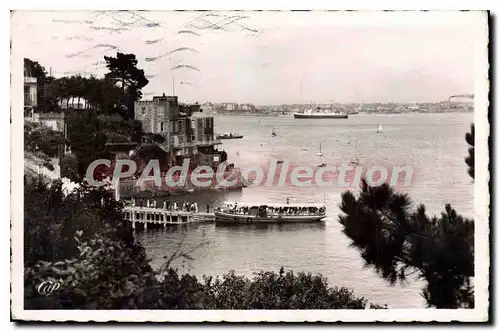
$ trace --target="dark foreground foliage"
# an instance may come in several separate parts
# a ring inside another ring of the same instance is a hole
[[[26,309],[364,309],[368,307],[367,299],[355,297],[352,292],[345,288],[329,287],[326,279],[321,276],[281,270],[277,272],[260,272],[251,279],[230,272],[218,278],[206,277],[202,280],[187,274],[181,275],[167,264],[157,272],[151,268],[141,245],[134,241],[129,225],[122,220],[121,205],[114,200],[111,194],[103,190],[84,186],[66,197],[60,183],[52,183],[50,188],[40,180],[25,183],[25,269],[24,292]],[[40,295],[37,290],[38,286],[47,279],[61,283],[61,288],[49,296]]]
[[[371,187],[364,182],[358,198],[349,191],[342,194],[341,210],[344,214],[338,217],[343,227],[343,233],[352,240],[352,245],[359,250],[361,256],[369,266],[373,266],[380,276],[390,282],[405,281],[409,278],[415,277],[425,280],[427,284],[422,293],[430,307],[443,308],[474,308],[474,295],[472,281],[474,274],[474,221],[458,215],[448,204],[441,216],[428,217],[424,206],[420,205],[415,211],[411,207],[411,202],[407,195],[398,193],[387,185]]]
[[[429,307],[444,308],[474,308],[474,221],[460,216],[448,203],[440,217],[427,217],[425,206],[421,205],[412,210],[411,201],[407,195],[398,193],[387,185],[372,187],[363,182],[361,192],[357,198],[350,192],[345,192],[342,196],[341,210],[344,214],[338,217],[343,227],[343,233],[352,240],[351,245],[357,248],[368,266],[372,266],[381,277],[393,284],[398,281],[405,281],[412,277],[425,280],[427,284],[422,293]],[[469,156],[464,160],[468,166],[468,174],[474,179],[474,126],[472,123],[470,132],[464,138],[469,145]]]
[[[108,115],[117,114],[128,120],[134,119],[134,102],[141,99],[142,95],[141,89],[149,83],[142,70],[137,67],[138,63],[135,54],[125,54],[117,52],[116,57],[104,56],[104,61],[109,72],[105,74],[104,78],[90,77],[84,77],[80,74],[55,78],[48,75],[44,67],[35,61],[25,58],[24,63],[32,76],[37,78],[38,94],[37,112],[62,112],[61,105],[68,109],[79,109],[83,107]]]
[[[475,172],[474,166],[475,164],[475,129],[474,124],[471,124],[471,128],[470,132],[466,133],[465,139],[468,145],[470,146],[468,150],[468,155],[465,159],[465,161],[468,166],[468,173],[474,180]]]

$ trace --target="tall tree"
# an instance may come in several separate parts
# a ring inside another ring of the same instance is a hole
[[[469,155],[465,158],[465,161],[469,168],[468,169],[468,174],[474,179],[475,174],[474,172],[475,152],[475,146],[474,148],[475,142],[475,137],[474,124],[471,124],[471,131],[467,133],[466,132],[465,139],[466,141],[469,145],[470,146],[468,150]]]
[[[134,102],[138,100],[142,97],[141,89],[146,86],[149,82],[145,76],[143,70],[136,67],[138,62],[134,54],[125,54],[118,52],[116,57],[111,57],[105,56],[106,65],[110,72],[105,75],[105,79],[113,82],[121,87],[122,91],[122,107],[121,112],[125,117],[130,119],[134,117]]]
[[[37,111],[47,112],[56,111],[61,111],[57,105],[57,100],[51,96],[48,86],[55,78],[47,75],[45,68],[36,61],[34,61],[28,58],[24,58],[24,66],[27,70],[29,76],[37,78]]]
[[[68,132],[68,137],[71,145],[71,149],[78,161],[78,173],[82,178],[85,177],[87,168],[90,163],[98,159],[110,159],[110,157],[105,150],[105,144],[107,141],[107,136],[104,126],[99,120],[95,112],[89,111],[85,112],[67,112]]]
[[[68,77],[63,77],[53,80],[49,85],[50,95],[54,97],[59,102],[69,107],[75,108],[75,102],[80,108],[80,102],[83,98],[86,103],[85,107],[90,109],[97,110],[105,114],[112,114],[117,112],[121,96],[121,89],[112,82],[105,79],[99,79],[95,77],[86,78],[79,75]]]
[[[447,204],[441,216],[429,217],[426,213],[425,206],[421,205],[415,210],[412,209],[412,202],[406,194],[398,193],[386,184],[373,188],[363,181],[358,198],[352,192],[343,192],[340,207],[343,213],[339,217],[339,221],[343,228],[343,233],[352,240],[351,245],[359,250],[361,256],[368,266],[372,266],[381,277],[393,284],[399,281],[405,281],[411,276],[425,280],[427,284],[422,293],[429,307],[444,308],[474,308],[474,292],[472,282],[474,275],[474,221],[459,215]],[[468,135],[468,143],[473,143]]]
[[[48,87],[49,92],[50,90],[50,95],[55,97],[58,104],[62,105],[66,104],[66,109],[69,105],[70,95],[72,94],[70,80],[68,77],[62,77],[52,81]]]
[[[100,110],[105,112],[105,104],[106,106],[105,97],[109,95],[105,92],[103,92],[104,80],[92,76],[84,81],[84,85],[83,92],[88,104],[90,109],[96,110]]]
[[[27,70],[30,76],[30,77],[34,77],[37,78],[37,82],[42,84],[45,83],[46,77],[47,77],[47,73],[44,67],[40,65],[37,61],[34,61],[28,58],[24,58],[24,66]]]

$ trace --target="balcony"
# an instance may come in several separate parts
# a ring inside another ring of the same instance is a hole
[[[37,106],[37,101],[35,97],[29,93],[24,93],[24,106],[32,107]]]
[[[37,78],[33,77],[24,77],[24,83],[27,84],[37,84]]]

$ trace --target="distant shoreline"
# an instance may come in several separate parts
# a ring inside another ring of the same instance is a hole
[[[403,112],[399,113],[395,112],[362,112],[355,114],[347,114],[353,117],[359,115],[396,115],[419,114],[465,114],[474,113],[474,111],[456,111],[454,112]],[[229,116],[248,117],[252,116],[273,117],[292,117],[292,114],[287,114],[280,116],[280,115],[264,113],[207,113],[207,115],[214,116]]]

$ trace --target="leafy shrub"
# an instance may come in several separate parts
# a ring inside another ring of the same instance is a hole
[[[302,273],[295,275],[291,272],[260,272],[251,280],[231,272],[217,278],[205,277],[200,281],[194,276],[187,274],[181,275],[169,266],[172,260],[179,257],[189,258],[189,252],[174,252],[159,271],[153,271],[141,245],[135,241],[130,224],[123,220],[121,204],[115,201],[110,193],[101,188],[94,188],[83,184],[74,192],[64,196],[60,182],[53,182],[49,189],[41,179],[25,183],[25,251],[24,293],[26,309],[316,309],[338,308],[363,309],[368,305],[364,298],[357,298],[346,288],[329,288],[325,277]],[[48,296],[38,294],[37,287],[46,280],[58,281],[61,285],[60,289]]]
[[[54,171],[54,166],[49,162],[44,162],[43,165],[45,167],[51,171]]]
[[[39,262],[25,270],[25,294],[27,307],[62,309],[134,309],[139,307],[143,290],[156,281],[148,264],[138,264],[134,250],[119,242],[99,234],[87,241],[80,240],[78,231],[74,239],[78,246],[78,256],[74,258],[56,262]],[[36,288],[43,282],[50,279],[59,281],[61,285],[60,289],[49,296],[39,295]]]
[[[130,143],[130,139],[125,135],[124,135],[110,131],[107,131],[106,133],[107,139],[107,143]]]
[[[61,175],[61,177],[70,179],[70,180],[74,182],[78,182],[80,179],[80,177],[78,173],[78,164],[77,160],[75,156],[71,154],[62,157],[60,161]]]
[[[58,157],[61,152],[66,141],[62,133],[57,131],[55,131],[51,128],[42,124],[36,123],[26,123],[24,129],[24,138],[25,150],[33,152],[42,152],[49,157]]]
[[[326,279],[320,275],[315,275],[301,272],[296,275],[291,271],[285,272],[282,267],[279,273],[264,271],[259,272],[251,279],[235,275],[234,271],[224,274],[222,278],[205,277],[204,286],[205,297],[209,300],[205,305],[207,309],[365,309],[367,305],[367,299],[355,297],[352,292],[345,288],[329,287]]]

